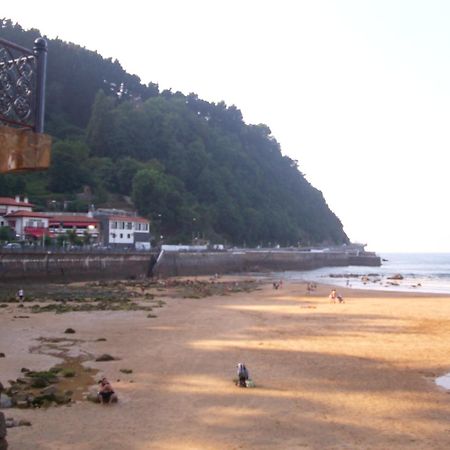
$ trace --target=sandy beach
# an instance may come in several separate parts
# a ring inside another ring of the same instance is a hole
[[[86,358],[84,365],[99,370],[91,373],[94,382],[101,375],[108,376],[120,397],[117,405],[99,405],[81,399],[67,406],[27,409],[9,408],[3,410],[6,417],[29,420],[33,426],[9,428],[7,437],[10,450],[156,449],[160,450],[221,449],[450,449],[450,395],[434,383],[436,377],[450,372],[450,296],[377,292],[339,289],[345,298],[345,304],[331,304],[328,300],[329,286],[320,286],[308,296],[305,284],[292,282],[275,291],[270,283],[262,283],[256,290],[201,298],[184,298],[171,288],[154,290],[155,297],[165,301],[148,316],[148,311],[87,311],[58,314],[51,312],[31,313],[28,306],[19,309],[17,302],[0,308],[0,351],[6,355],[0,359],[0,380],[7,388],[8,380],[20,377],[22,367],[43,371],[61,361],[43,348],[43,342],[52,342],[68,356]],[[237,388],[233,382],[237,362],[246,362],[257,388]],[[107,362],[94,362],[95,356],[108,353],[119,359]],[[77,333],[69,335],[63,332],[71,326]],[[121,372],[125,367],[133,373]]]

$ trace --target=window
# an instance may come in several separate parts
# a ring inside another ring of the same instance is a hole
[[[112,227],[111,225],[112,229],[117,229],[117,221],[113,221],[115,222],[112,222]]]
[[[130,239],[131,237],[131,235],[129,234],[127,234],[127,238]]]
[[[123,233],[120,233],[120,238],[123,238]]]
[[[132,228],[132,222],[127,222],[127,229],[131,230]]]
[[[135,228],[136,230],[140,230],[141,228],[141,224],[139,223],[135,223]]]
[[[119,224],[119,228],[122,229],[126,228],[125,227],[125,223],[124,222],[120,222]]]
[[[114,240],[116,238],[116,234],[115,233],[111,233],[111,236]]]

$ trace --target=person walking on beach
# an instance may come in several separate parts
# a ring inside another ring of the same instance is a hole
[[[334,289],[332,289],[329,295],[329,299],[331,303],[336,303],[337,295],[336,290]]]
[[[249,373],[244,363],[239,363],[237,366],[238,386],[241,387],[247,387],[246,382],[249,378]]]
[[[23,289],[19,289],[17,293],[17,297],[19,300],[20,304],[23,304],[24,298],[24,291]]]

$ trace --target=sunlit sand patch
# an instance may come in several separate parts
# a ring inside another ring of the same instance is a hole
[[[288,301],[297,302],[304,301],[318,300],[322,299],[319,297],[315,297],[302,295],[297,295],[299,296],[282,296],[274,297],[273,300],[278,301]]]
[[[320,354],[350,356],[354,355],[358,356],[359,349],[354,346],[350,348],[352,336],[348,338],[349,347],[343,347],[341,353],[336,354],[335,349],[328,349],[323,343],[323,336],[305,336],[294,339],[273,339],[255,340],[243,339],[211,340],[191,341],[188,345],[192,348],[207,351],[217,351],[233,349],[252,350],[269,350],[286,351],[290,352],[295,351],[300,351],[303,353],[314,353],[320,351]],[[341,342],[345,344],[345,339],[341,336]]]
[[[184,438],[179,440],[169,438],[164,440],[152,440],[141,445],[137,447],[132,447],[138,450],[148,450],[150,449],[157,450],[217,450],[218,446],[216,442],[212,443],[207,442],[203,440]],[[223,446],[218,447],[223,448]]]
[[[222,378],[218,378],[197,375],[193,376],[188,376],[173,378],[162,388],[170,392],[193,394],[208,394],[216,396],[236,394],[238,392],[243,395],[247,395],[280,398],[298,398],[300,393],[293,391],[269,388],[256,384],[256,388],[252,389],[242,389],[235,386],[232,380],[226,377]]]
[[[295,306],[289,305],[285,305],[274,304],[270,305],[226,305],[221,308],[241,311],[260,312],[268,312],[278,314],[290,314],[295,315],[304,314],[304,311],[300,310],[296,304]]]
[[[186,329],[186,327],[178,326],[156,326],[152,325],[145,328],[149,330],[162,331],[180,331]]]

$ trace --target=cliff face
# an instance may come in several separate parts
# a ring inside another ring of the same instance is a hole
[[[280,147],[267,125],[246,125],[237,107],[203,101],[195,94],[166,91],[160,92],[157,84],[143,85],[137,76],[126,73],[117,61],[102,58],[99,54],[59,40],[49,40],[49,51],[46,131],[56,138],[51,169],[44,174],[0,178],[0,195],[13,195],[19,192],[27,192],[34,203],[44,208],[48,200],[72,200],[72,209],[84,209],[89,202],[101,206],[109,206],[120,197],[130,197],[141,215],[151,218],[154,232],[165,237],[165,241],[186,242],[195,237],[241,245],[281,245],[347,243],[348,239],[339,220],[328,207],[321,193],[304,178],[296,161],[282,155]],[[26,30],[3,19],[0,30],[0,36],[28,47],[40,33],[36,30]],[[75,196],[87,186],[93,194],[84,202]]]

